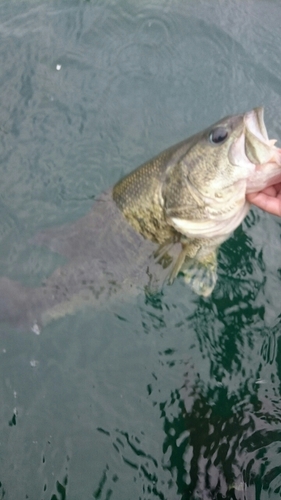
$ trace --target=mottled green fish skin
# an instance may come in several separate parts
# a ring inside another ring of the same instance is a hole
[[[73,313],[83,305],[107,304],[109,300],[117,295],[131,294],[148,287],[154,290],[166,281],[172,282],[180,271],[185,275],[185,279],[196,293],[206,296],[212,292],[217,280],[217,250],[220,244],[225,241],[247,213],[248,207],[245,199],[245,176],[242,168],[233,156],[245,154],[238,142],[245,132],[244,117],[250,115],[237,115],[224,118],[205,130],[171,147],[137,168],[122,179],[110,190],[99,197],[87,215],[65,228],[55,228],[41,233],[35,240],[36,244],[46,245],[53,251],[61,254],[67,258],[67,263],[47,278],[42,286],[37,288],[28,288],[5,277],[0,278],[0,320],[18,325],[29,325],[35,332],[43,325],[54,319]],[[255,141],[255,156],[259,155],[259,141],[249,133],[247,147],[250,152]],[[257,115],[257,120],[263,126],[262,109],[252,110],[250,117]],[[217,142],[209,139],[218,128],[223,139]],[[241,179],[244,187],[241,191],[237,187]]]
[[[167,223],[164,212],[159,199],[159,189],[168,164],[178,152],[179,145],[176,145],[161,153],[157,156],[139,167],[119,181],[113,188],[113,199],[118,207],[136,231],[143,235],[144,237],[161,244],[170,239],[179,237],[177,232]]]
[[[229,175],[229,166],[226,160],[229,147],[229,143],[219,147],[215,147],[210,142],[209,138],[211,131],[219,125],[226,128],[233,142],[241,133],[243,126],[243,115],[227,117],[201,132],[171,147],[137,168],[119,181],[113,188],[113,199],[126,218],[135,229],[145,237],[160,244],[172,238],[177,240],[182,237],[171,225],[167,218],[167,210],[174,209],[174,214],[194,220],[205,215],[204,211],[205,207],[204,203],[194,192],[209,184],[218,176],[218,170],[225,171],[225,176]],[[185,182],[188,177],[189,183]]]

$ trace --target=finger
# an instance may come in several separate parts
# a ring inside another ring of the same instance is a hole
[[[250,195],[247,196],[249,202],[266,211],[274,215],[281,216],[281,199],[273,196],[269,196],[264,193],[265,192],[261,192],[259,193],[254,193]]]

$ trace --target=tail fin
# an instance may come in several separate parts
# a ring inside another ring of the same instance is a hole
[[[33,329],[35,333],[39,333],[39,326],[36,321],[35,316],[33,319],[33,307],[35,303],[36,289],[28,288],[17,282],[11,280],[5,277],[0,277],[0,323],[7,323],[14,327],[22,329]]]

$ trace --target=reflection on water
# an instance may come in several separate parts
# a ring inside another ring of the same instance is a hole
[[[53,500],[87,498],[106,500],[166,500],[279,499],[281,494],[280,439],[281,342],[280,337],[280,221],[254,210],[219,253],[219,281],[210,299],[196,298],[180,279],[160,294],[129,299],[98,312],[82,312],[50,324],[40,335],[22,334],[0,325],[1,393],[0,422],[0,499],[23,498]],[[58,255],[30,246],[29,238],[44,227],[70,222],[88,211],[93,198],[128,171],[161,150],[226,115],[241,112],[263,103],[270,137],[280,137],[280,44],[280,4],[279,0],[191,2],[147,0],[139,2],[125,0],[49,2],[35,0],[22,2],[3,1],[0,6],[0,77],[1,101],[0,146],[0,274],[35,285],[58,265]]]

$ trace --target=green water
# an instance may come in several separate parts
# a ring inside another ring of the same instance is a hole
[[[197,298],[181,280],[149,300],[142,294],[96,311],[87,310],[51,323],[38,335],[0,326],[1,394],[0,417],[0,498],[42,500],[144,500],[279,499],[281,494],[281,309],[280,220],[254,209],[219,253],[219,281],[211,298]],[[0,274],[35,286],[61,262],[59,256],[30,244],[30,238],[42,228],[71,222],[88,211],[94,198],[133,168],[165,148],[229,114],[235,114],[264,104],[269,135],[281,139],[280,115],[281,103],[280,27],[281,7],[279,0],[213,1],[172,0],[0,1]]]

